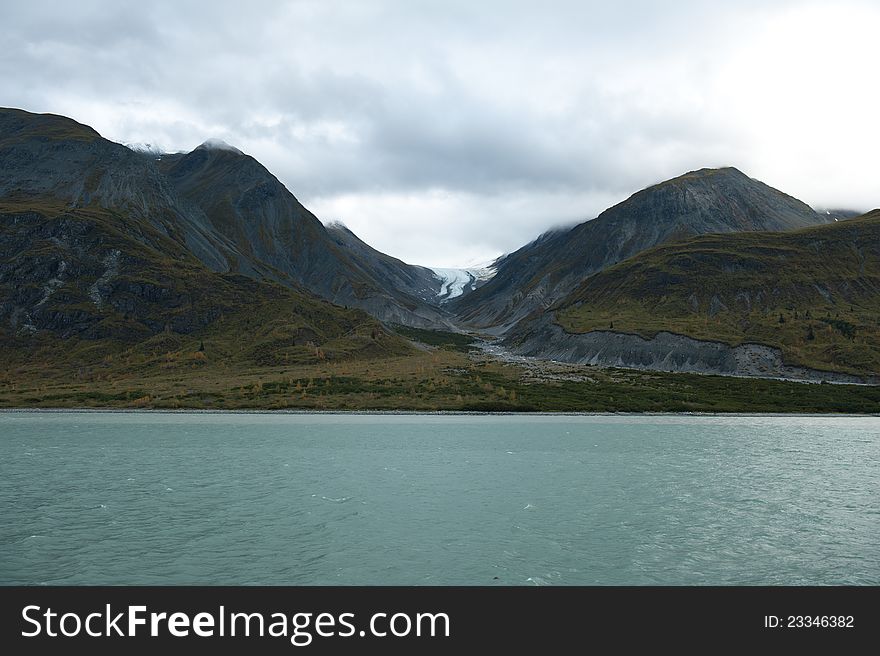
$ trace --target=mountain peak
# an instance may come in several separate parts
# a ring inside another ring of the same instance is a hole
[[[218,138],[209,138],[194,150],[228,151],[240,155],[244,154],[241,150],[229,144],[223,140]]]
[[[631,220],[644,228],[650,225],[661,232],[672,231],[661,240],[711,232],[782,230],[806,227],[828,221],[803,202],[748,176],[735,167],[697,169],[634,193],[629,199],[604,211],[597,220],[603,219],[609,221]]]
[[[654,186],[659,186],[679,182],[702,181],[711,181],[727,179],[731,179],[749,180],[750,178],[740,170],[731,166],[714,168],[706,167],[690,171],[665,181],[659,183]]]
[[[832,217],[819,215],[806,204],[747,175],[733,167],[698,169],[646,188],[601,213],[598,217],[569,229],[545,235],[499,262],[498,273],[490,282],[463,300],[456,309],[464,318],[478,327],[505,326],[523,317],[537,307],[548,306],[563,296],[585,277],[660,244],[709,233],[780,231],[803,228],[833,221]]]

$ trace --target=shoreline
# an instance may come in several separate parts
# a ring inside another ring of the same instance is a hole
[[[328,415],[351,416],[493,416],[542,417],[830,417],[834,418],[849,417],[880,417],[880,413],[845,413],[747,412],[594,412],[564,411],[553,412],[545,411],[503,412],[444,410],[432,411],[408,410],[321,410],[299,409],[214,409],[180,408],[157,409],[149,408],[98,408],[90,407],[68,408],[38,408],[20,407],[18,408],[0,408],[0,414],[54,414],[69,413],[92,414],[214,414],[269,415]]]

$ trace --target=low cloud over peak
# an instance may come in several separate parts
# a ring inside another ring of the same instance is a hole
[[[199,148],[211,150],[229,151],[239,155],[244,154],[239,149],[220,139],[216,138],[209,138],[200,145]]]

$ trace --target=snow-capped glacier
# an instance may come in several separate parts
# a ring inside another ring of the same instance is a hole
[[[441,284],[437,297],[440,302],[444,302],[462,295],[467,291],[472,291],[495,275],[494,261],[468,268],[430,268]]]

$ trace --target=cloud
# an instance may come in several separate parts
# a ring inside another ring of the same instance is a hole
[[[321,218],[342,220],[369,243],[405,260],[442,266],[514,249],[554,224],[589,218],[641,187],[698,167],[731,164],[814,205],[865,208],[880,205],[872,164],[880,142],[872,112],[880,97],[875,84],[872,26],[880,20],[880,10],[871,2],[656,2],[402,2],[94,2],[56,4],[35,0],[5,3],[0,35],[5,45],[0,65],[0,103],[32,110],[67,114],[120,142],[160,143],[174,150],[188,150],[215,136],[258,158]]]
[[[495,194],[430,189],[411,192],[362,192],[313,198],[309,206],[327,222],[338,220],[358,235],[373,233],[371,245],[384,252],[418,253],[422,256],[410,261],[428,266],[463,265],[492,260],[501,255],[515,250],[548,229],[583,221],[594,217],[603,209],[626,197],[600,192],[543,191],[536,190]],[[552,217],[536,224],[535,216]]]
[[[241,151],[237,148],[218,138],[209,138],[199,146],[208,150],[214,150],[227,151],[241,155]]]

